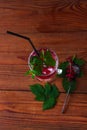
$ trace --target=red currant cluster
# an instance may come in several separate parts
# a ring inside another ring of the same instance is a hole
[[[67,62],[68,60],[69,64],[66,70],[66,76],[68,79],[70,81],[74,79],[75,79],[76,74],[73,61],[72,59],[74,58],[70,57],[68,59],[67,57]]]

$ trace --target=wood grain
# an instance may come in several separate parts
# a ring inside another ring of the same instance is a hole
[[[50,0],[52,1],[47,0],[43,1],[42,0],[34,1],[36,0],[31,1],[23,0],[21,2],[16,0],[4,2],[5,1],[1,0],[0,3],[0,32],[3,33],[8,29],[19,32],[29,33],[33,32],[40,33],[38,32],[45,33],[63,32],[78,31],[87,31],[87,21],[86,17],[87,15],[87,11],[86,4],[87,4],[86,0],[69,0],[71,1],[66,0],[62,1],[58,0]]]
[[[65,128],[65,127],[69,129],[72,124],[72,130],[76,129],[77,130],[81,130],[83,127],[83,129],[87,127],[87,120],[86,116],[87,112],[86,110],[87,104],[87,99],[85,94],[77,94],[71,95],[70,100],[71,101],[69,105],[67,113],[65,115],[61,114],[61,110],[65,96],[65,94],[61,94],[58,102],[55,108],[50,110],[44,111],[42,111],[42,103],[35,101],[34,102],[34,97],[32,93],[30,92],[11,92],[11,90],[8,94],[8,91],[4,91],[0,92],[0,122],[4,121],[4,126],[0,126],[0,128],[9,128],[9,126],[12,127],[13,129],[14,130],[16,125],[17,129],[18,127],[27,129],[30,128],[34,129],[38,128],[45,129],[45,128],[50,130],[51,129],[57,129],[59,128],[64,130]],[[80,126],[80,122],[81,124],[81,129]],[[9,125],[8,127],[7,124]],[[26,108],[25,106],[26,104]],[[77,116],[76,114],[77,112]],[[48,121],[49,119],[49,123]],[[20,123],[21,121],[21,125]],[[13,124],[13,127],[12,126]]]
[[[87,130],[87,0],[43,0],[0,0],[0,130]],[[29,85],[36,83],[41,83],[35,79],[34,80],[29,76],[25,78],[24,74],[28,69],[27,61],[29,55],[32,50],[32,48],[26,40],[19,38],[6,34],[7,29],[8,30],[19,33],[26,36],[30,37],[35,44],[36,48],[45,47],[53,49],[57,54],[60,62],[64,61],[67,57],[76,54],[80,58],[84,58],[86,62],[83,68],[84,74],[83,78],[77,79],[77,88],[75,92],[70,95],[70,100],[65,114],[61,114],[61,111],[64,101],[66,95],[62,86],[62,79],[58,79],[54,82],[59,89],[61,93],[56,106],[52,109],[45,111],[42,110],[42,103],[34,100],[34,96],[30,90]]]

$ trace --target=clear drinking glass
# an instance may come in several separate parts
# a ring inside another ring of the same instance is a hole
[[[40,76],[36,76],[37,79],[44,82],[48,82],[54,80],[56,76],[58,67],[58,58],[55,52],[51,49],[43,48],[41,48],[37,51],[39,52],[43,50],[44,50],[44,52],[48,50],[49,50],[52,56],[52,57],[56,62],[55,66],[54,67],[50,66],[44,66],[43,64],[43,70],[41,75]],[[35,51],[32,51],[29,56],[28,59],[28,64],[31,71],[32,69],[30,65],[30,61],[31,57],[36,56],[37,55]],[[48,60],[49,60],[49,59],[48,58]]]

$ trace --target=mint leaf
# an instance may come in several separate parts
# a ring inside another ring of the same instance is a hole
[[[56,103],[56,101],[54,97],[52,97],[48,98],[45,102],[44,100],[43,106],[43,110],[49,109],[54,107]]]
[[[31,66],[33,74],[32,77],[33,79],[34,75],[41,75],[42,73],[43,62],[42,61],[38,56],[33,56],[30,61]]]
[[[60,94],[58,89],[54,83],[52,86],[51,84],[51,91],[50,96],[56,98],[60,95],[58,94]]]
[[[31,74],[33,79],[35,78],[35,74],[33,70],[29,70],[23,75],[28,76],[30,74]]]
[[[41,50],[40,55],[40,57],[43,61],[44,57],[44,50]]]
[[[46,98],[44,102],[43,107],[44,110],[49,109],[55,106],[57,97],[59,96],[59,91],[54,83],[52,86],[52,84],[46,83],[45,86],[45,92]]]
[[[32,79],[36,78],[35,77],[35,74],[33,72],[32,74]]]
[[[62,69],[62,73],[57,75],[59,77],[65,77],[66,71],[66,69],[69,64],[69,62],[65,61],[67,62],[60,63],[59,68],[60,69]]]
[[[43,65],[43,61],[37,56],[33,56],[32,58],[31,56],[30,63],[31,65],[35,65],[42,66]]]
[[[72,60],[73,62],[76,57],[76,55],[73,55]]]
[[[56,98],[59,96],[59,91],[55,84],[51,84],[47,83],[45,85],[45,94],[47,98],[53,97]]]
[[[33,71],[29,70],[23,75],[27,76],[32,73],[32,72]]]
[[[53,84],[47,83],[46,83],[44,88],[43,86],[39,84],[35,84],[30,86],[30,90],[31,90],[34,95],[35,93],[35,99],[38,101],[43,101],[43,110],[49,109],[54,107],[56,104],[57,98],[59,95],[59,91],[55,84],[51,85]]]
[[[53,58],[50,51],[48,50],[47,50],[44,55],[44,61],[47,66],[55,66],[56,62]]]
[[[43,95],[44,93],[44,87],[42,85],[38,84],[33,84],[35,85],[30,85],[30,89],[34,95],[35,94],[37,96]]]
[[[67,60],[66,62],[62,62],[59,66],[60,69],[66,69],[66,68],[69,64],[69,62]]]
[[[45,95],[48,97],[50,95],[51,89],[51,85],[48,83],[46,83],[45,86]]]
[[[79,66],[83,66],[85,62],[83,59],[78,59],[80,58],[75,57],[73,61],[73,62]]]
[[[34,66],[33,71],[34,74],[39,76],[40,75],[42,74],[42,68],[41,67],[37,65],[38,66]]]
[[[38,101],[45,101],[45,95],[44,94],[42,95],[36,96],[35,100],[36,99]]]
[[[76,88],[76,80],[69,81],[67,78],[64,78],[63,81],[63,85],[65,92],[66,90],[66,93],[71,85],[70,93],[72,93]]]

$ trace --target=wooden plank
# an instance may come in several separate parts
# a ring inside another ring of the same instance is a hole
[[[30,92],[22,92],[14,91],[16,92],[10,91],[3,91],[1,92],[0,93],[0,125],[1,123],[0,128],[3,128],[7,130],[8,130],[10,126],[12,129],[13,130],[14,130],[16,125],[17,129],[18,129],[20,126],[21,130],[25,128],[25,130],[29,128],[32,129],[39,129],[41,128],[42,130],[46,128],[46,129],[50,130],[57,130],[58,128],[64,130],[67,128],[69,130],[70,128],[73,130],[86,130],[87,126],[87,117],[86,119],[87,111],[87,95],[85,94],[75,94],[71,95],[70,100],[69,106],[66,113],[65,114],[61,114],[61,111],[65,96],[66,95],[62,93],[59,98],[59,100],[55,108],[49,110],[43,111],[42,108],[42,103],[34,100],[34,95]]]
[[[45,83],[42,83],[36,79],[32,79],[30,74],[29,76],[24,76],[25,73],[28,69],[28,65],[0,65],[0,90],[29,90],[29,85],[37,83],[43,84]],[[77,88],[75,92],[82,93],[87,93],[87,75],[86,77],[87,73],[87,67],[86,65],[84,69],[85,73],[84,71],[84,76],[81,78],[77,79]],[[58,78],[53,82],[57,85],[57,86],[61,92],[64,92],[64,90],[62,86],[62,79]]]
[[[43,33],[54,32],[59,32],[80,31],[87,31],[87,10],[86,6],[87,2],[86,0],[74,0],[70,1],[64,0],[65,1],[57,0],[51,0],[49,3],[49,0],[41,1],[40,0],[38,1],[32,0],[34,1],[27,1],[22,0],[21,2],[16,0],[14,1],[5,1],[1,0],[0,3],[0,33],[5,33],[6,30],[9,29],[14,31],[27,33],[32,32],[39,32]]]

